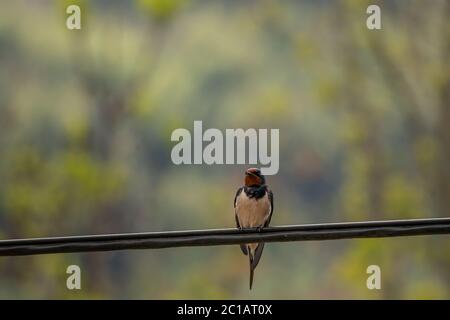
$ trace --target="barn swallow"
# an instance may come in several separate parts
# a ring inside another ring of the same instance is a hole
[[[244,185],[238,189],[234,199],[235,217],[238,229],[251,228],[256,228],[260,230],[265,227],[269,226],[273,211],[273,194],[268,188],[264,177],[259,169],[255,168],[250,168],[245,171]],[[250,279],[249,283],[250,291],[252,288],[254,271],[261,257],[264,246],[264,242],[259,243],[241,244],[240,246],[243,253],[249,257],[250,271]]]

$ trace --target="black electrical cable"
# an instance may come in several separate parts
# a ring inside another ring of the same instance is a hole
[[[372,238],[445,234],[450,234],[450,218],[435,218],[431,219],[424,219],[377,221],[297,225],[270,227],[259,231],[254,229],[239,230],[235,229],[220,229],[181,231],[157,232],[95,235],[22,239],[0,240],[0,256],[12,256],[59,253],[106,251],[136,249],[152,249],[176,247],[225,245],[258,242],[278,242],[324,240],[332,240],[358,238]]]

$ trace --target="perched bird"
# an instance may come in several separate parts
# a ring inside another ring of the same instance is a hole
[[[238,189],[234,200],[235,216],[237,228],[241,229],[248,228],[256,228],[260,230],[265,227],[269,226],[273,211],[273,194],[267,187],[265,179],[260,170],[256,168],[250,168],[245,171],[244,185]],[[252,287],[254,271],[261,257],[265,243],[261,242],[259,243],[241,244],[240,246],[243,253],[249,257],[250,271],[250,279],[249,286],[251,291]]]

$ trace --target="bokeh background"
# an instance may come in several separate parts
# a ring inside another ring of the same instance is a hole
[[[203,120],[204,128],[280,128],[280,172],[267,180],[276,195],[272,225],[412,218],[444,217],[450,215],[450,1],[399,0],[393,1],[216,1],[188,0],[88,1],[0,0],[0,239],[13,238],[234,227],[233,199],[245,165],[177,166],[170,161],[171,133],[176,128],[192,129],[194,120]],[[248,290],[248,262],[237,246],[204,247],[99,253],[47,255],[28,257],[0,257],[0,298],[92,298],[135,299],[168,298],[273,298],[277,299],[336,298],[400,299],[413,298],[450,299],[450,238],[444,235],[405,238],[268,244],[256,273],[253,292]],[[80,4],[82,11],[82,31],[67,31],[65,8],[70,4]],[[366,27],[366,7],[374,2],[382,7],[382,31],[369,31]],[[82,268],[82,291],[66,290],[66,267],[76,263]],[[382,267],[382,291],[366,289],[366,267],[372,263]]]

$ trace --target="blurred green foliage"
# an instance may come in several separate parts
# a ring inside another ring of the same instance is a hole
[[[368,31],[365,25],[367,1],[206,1],[196,0],[76,1],[3,1],[0,17],[0,235],[1,239],[45,236],[234,227],[232,200],[246,166],[175,166],[170,162],[171,131],[182,126],[191,130],[194,120],[203,120],[205,128],[280,128],[280,173],[267,179],[275,194],[274,225],[309,223],[448,216],[450,211],[450,129],[450,58],[450,3],[446,1],[376,1],[382,8],[382,31]],[[236,246],[0,258],[0,298],[370,298],[450,298],[450,243],[447,236],[430,237],[268,244],[256,274],[254,291],[248,292],[247,261]],[[65,27],[65,6],[78,3],[82,9],[82,31],[68,31]],[[65,289],[67,265],[78,264],[82,270],[82,291],[76,292]],[[382,291],[366,289],[366,267],[375,263],[382,268]]]
[[[148,13],[151,18],[162,20],[166,20],[172,18],[173,16],[180,8],[183,5],[188,1],[185,0],[138,0],[138,4],[142,10]]]

